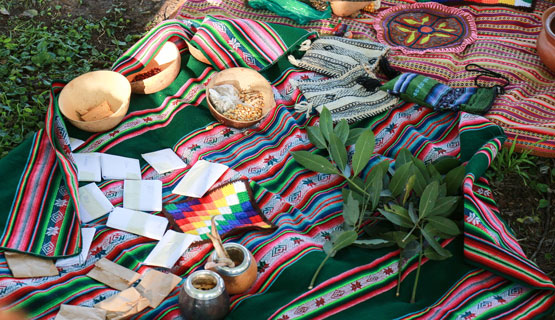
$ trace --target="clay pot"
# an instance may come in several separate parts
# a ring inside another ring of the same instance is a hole
[[[229,297],[225,289],[224,281],[219,275],[212,271],[208,270],[201,270],[193,273],[188,277],[180,291],[178,303],[181,313],[186,319],[195,320],[214,320],[223,319],[227,314],[229,310]]]
[[[220,275],[224,279],[226,290],[230,295],[243,293],[249,289],[255,281],[257,277],[257,264],[255,259],[251,252],[242,245],[235,243],[226,243],[222,245],[236,265],[232,268],[216,266],[213,270]],[[208,260],[210,262],[216,258],[216,252],[214,251],[210,256]]]
[[[373,1],[336,1],[332,0],[330,3],[333,14],[343,17],[350,16],[356,13],[367,6],[369,4]]]
[[[555,5],[544,12],[542,18],[542,29],[539,36],[537,40],[537,50],[540,57],[544,64],[553,72],[555,72]]]

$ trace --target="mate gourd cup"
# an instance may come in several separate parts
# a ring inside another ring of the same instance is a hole
[[[62,90],[58,98],[58,103],[61,113],[76,127],[85,131],[92,132],[100,132],[110,130],[119,124],[125,116],[128,110],[129,106],[131,91],[131,87],[127,79],[119,73],[107,70],[100,70],[86,73],[70,81]],[[104,102],[107,101],[113,114],[105,118],[93,121],[82,121],[80,115]]]
[[[237,128],[244,128],[249,127],[257,123],[262,119],[275,107],[275,103],[273,91],[271,84],[259,73],[252,69],[239,67],[224,70],[219,72],[212,78],[207,86],[206,94],[209,111],[219,122],[227,126]],[[210,99],[209,89],[222,84],[228,84],[232,85],[238,90],[243,90],[243,89],[259,91],[262,95],[264,100],[264,105],[262,108],[262,115],[259,119],[248,121],[241,121],[228,118],[216,110]]]

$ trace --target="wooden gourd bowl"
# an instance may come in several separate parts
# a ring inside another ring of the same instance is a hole
[[[153,59],[141,70],[133,74],[127,76],[127,78],[131,84],[132,93],[145,94],[151,94],[162,90],[169,86],[176,78],[181,68],[181,56],[178,48],[173,42],[167,41]],[[137,81],[133,81],[137,75],[149,72],[154,68],[158,68],[162,71],[154,75],[145,79]]]
[[[119,73],[107,70],[100,70],[86,73],[70,81],[62,90],[59,96],[58,101],[59,108],[62,114],[77,128],[90,132],[101,132],[111,129],[120,123],[126,114],[129,106],[131,91],[131,87],[126,77]],[[113,114],[103,119],[92,121],[83,121],[79,114],[97,106],[105,101],[107,101]]]
[[[211,65],[210,61],[206,58],[202,52],[193,45],[188,42],[187,43],[187,44],[190,54],[196,59],[206,64]]]
[[[209,111],[219,122],[227,126],[237,128],[244,128],[249,127],[257,123],[267,115],[275,106],[274,94],[271,84],[259,73],[252,69],[240,67],[226,69],[217,73],[208,83],[206,93]],[[244,121],[234,120],[226,117],[215,109],[210,99],[209,89],[222,84],[228,84],[233,85],[236,89],[241,90],[245,89],[258,91],[262,94],[264,101],[264,105],[262,109],[262,115],[259,119],[248,121]]]

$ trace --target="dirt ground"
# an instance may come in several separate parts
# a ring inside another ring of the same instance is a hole
[[[536,262],[551,278],[555,280],[555,209],[555,193],[550,191],[548,200],[550,204],[547,208],[537,209],[541,194],[531,188],[529,181],[526,185],[519,175],[513,172],[508,175],[501,181],[492,185],[495,200],[499,206],[502,217],[514,231],[516,237],[529,258]],[[98,19],[104,16],[108,10],[115,8],[124,9],[126,18],[131,20],[121,32],[128,34],[142,34],[161,21],[168,18],[176,11],[183,0],[137,0],[133,1],[79,0],[54,0],[48,4],[52,6],[60,5],[64,11],[76,16]],[[546,166],[555,171],[555,159],[538,159],[537,167]],[[99,37],[94,44],[99,50],[111,46],[107,37]],[[555,185],[550,185],[551,179],[546,175],[537,175],[538,182],[547,184],[551,189],[555,189]]]

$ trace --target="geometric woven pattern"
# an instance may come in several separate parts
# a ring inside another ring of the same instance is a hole
[[[395,6],[380,13],[374,24],[378,39],[382,43],[388,45],[405,53],[446,52],[462,52],[467,45],[473,43],[477,38],[477,31],[473,16],[466,12],[456,8],[452,8],[436,3],[431,2],[408,5]]]
[[[252,191],[245,180],[236,180],[211,191],[201,198],[190,198],[184,201],[165,205],[163,211],[170,221],[175,230],[200,236],[202,240],[208,240],[207,233],[210,233],[211,217],[216,216],[216,224],[218,232],[221,236],[226,235],[247,229],[273,229],[274,226],[261,214],[260,210],[252,196]]]

